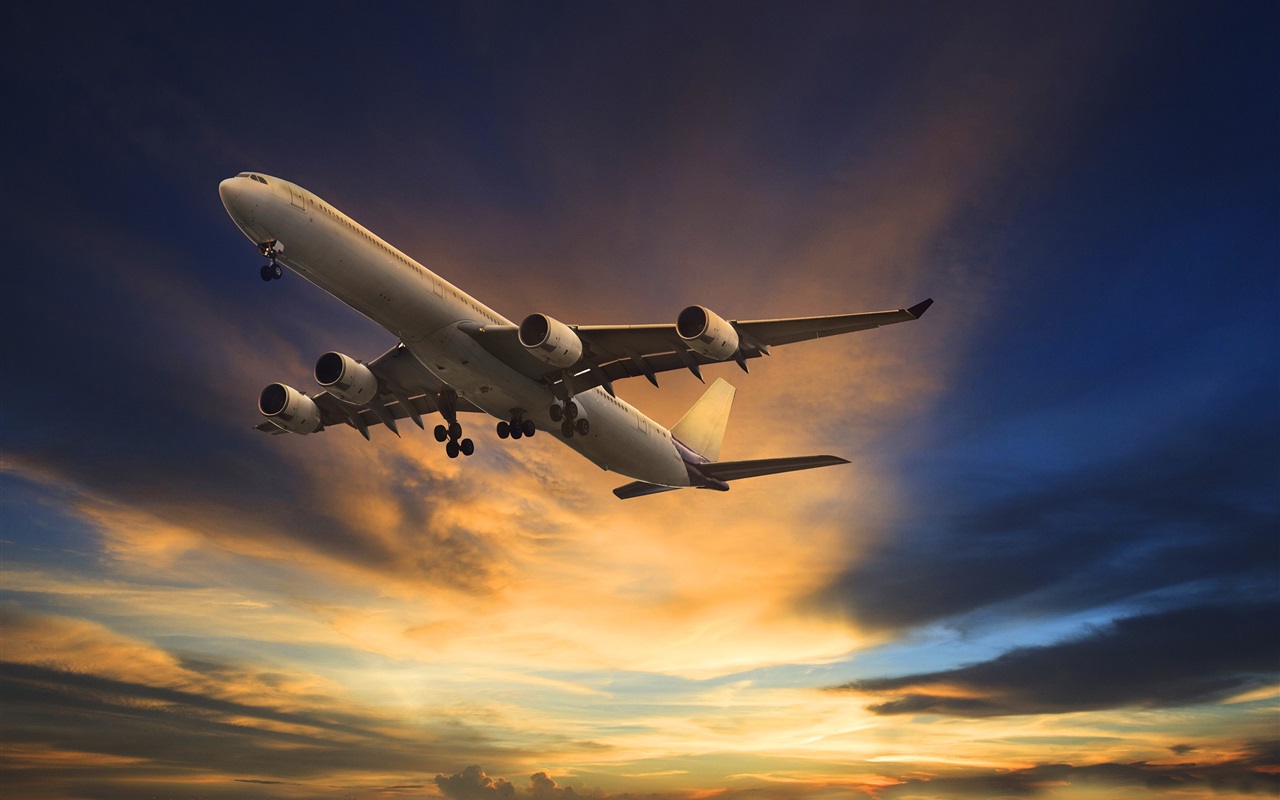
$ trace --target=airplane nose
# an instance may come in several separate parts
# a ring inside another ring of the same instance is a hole
[[[229,211],[233,210],[238,200],[242,193],[242,190],[237,178],[229,178],[220,182],[218,191],[225,208]]]

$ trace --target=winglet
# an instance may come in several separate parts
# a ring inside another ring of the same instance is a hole
[[[927,311],[934,301],[930,298],[907,309],[907,312],[913,317],[918,319]]]

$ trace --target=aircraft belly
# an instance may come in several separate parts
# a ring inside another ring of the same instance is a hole
[[[438,329],[417,342],[406,342],[406,347],[431,372],[476,406],[498,419],[510,419],[513,409],[521,409],[523,418],[533,421],[536,427],[605,469],[640,480],[667,485],[688,485],[687,470],[670,440],[652,422],[648,432],[637,426],[634,409],[611,399],[599,388],[574,397],[590,424],[590,433],[566,439],[561,434],[561,424],[550,419],[549,408],[556,399],[548,387],[514,370],[485,350],[468,335],[451,324]]]

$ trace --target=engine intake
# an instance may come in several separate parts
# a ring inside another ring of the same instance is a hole
[[[524,319],[518,328],[518,337],[521,344],[540,360],[554,367],[563,368],[571,367],[579,361],[583,352],[582,342],[575,332],[566,325],[544,314],[531,314]]]
[[[273,383],[264,388],[260,394],[259,403],[259,410],[271,422],[282,429],[299,434],[306,434],[317,431],[321,424],[321,416],[319,408],[311,398],[289,386],[279,383]]]
[[[690,349],[713,360],[722,361],[732,358],[739,349],[739,335],[730,323],[703,306],[696,305],[688,307],[681,311],[677,319],[677,333]]]
[[[321,356],[315,364],[314,373],[315,380],[330,393],[347,403],[359,406],[363,406],[378,395],[378,382],[376,377],[366,366],[343,354],[336,352],[328,352]]]

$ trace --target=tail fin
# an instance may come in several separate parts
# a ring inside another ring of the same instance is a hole
[[[711,461],[718,459],[736,389],[723,379],[717,379],[713,384],[672,429],[672,435],[686,446]]]

